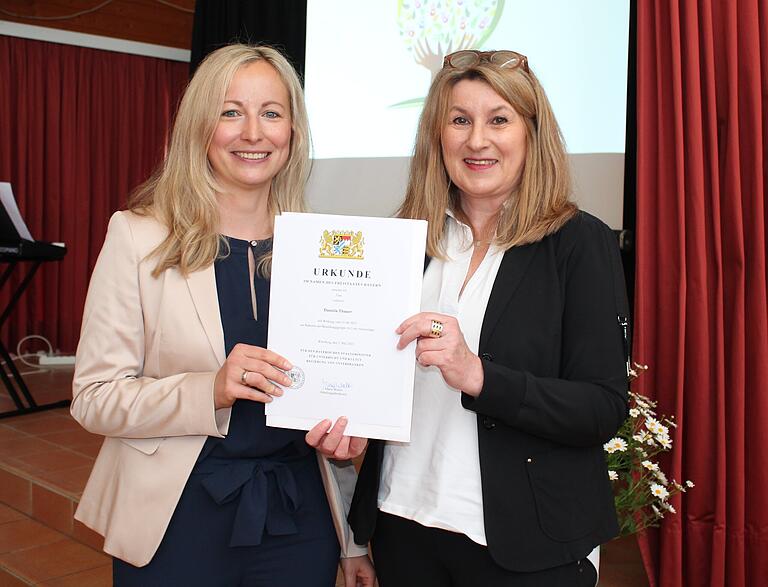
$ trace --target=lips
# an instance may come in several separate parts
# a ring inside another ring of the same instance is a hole
[[[232,153],[241,159],[248,160],[262,160],[267,158],[271,154],[268,152],[256,152],[238,151]]]
[[[488,169],[495,165],[499,161],[495,159],[474,159],[466,158],[462,160],[470,169],[477,170],[483,170]]]

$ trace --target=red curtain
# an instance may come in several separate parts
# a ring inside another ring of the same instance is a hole
[[[99,50],[0,36],[0,181],[11,181],[22,216],[36,240],[65,242],[69,251],[61,263],[44,263],[2,333],[7,346],[13,351],[18,340],[27,334],[42,334],[63,351],[75,351],[89,276],[101,246],[110,214],[125,205],[128,193],[146,178],[160,159],[177,101],[187,79],[188,64]],[[3,308],[9,292],[1,292],[0,302]]]
[[[678,422],[668,469],[677,480],[692,479],[697,486],[676,502],[679,514],[667,516],[659,530],[647,533],[640,542],[653,585],[727,586],[731,587],[764,585],[768,579],[768,328],[766,292],[766,184],[768,128],[768,5],[762,0],[638,0],[638,134],[636,323],[635,358],[650,365],[650,370],[637,381],[641,392],[659,399],[659,412],[675,414]]]

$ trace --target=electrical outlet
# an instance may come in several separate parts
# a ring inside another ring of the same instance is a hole
[[[41,355],[39,358],[39,366],[58,366],[75,365],[75,356],[71,355]]]

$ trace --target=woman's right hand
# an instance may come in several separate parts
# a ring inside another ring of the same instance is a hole
[[[216,409],[231,407],[237,398],[266,403],[272,402],[273,396],[282,396],[283,390],[276,383],[289,387],[293,381],[283,372],[293,368],[289,361],[276,353],[261,347],[239,343],[233,349],[216,375],[214,385],[214,400]]]

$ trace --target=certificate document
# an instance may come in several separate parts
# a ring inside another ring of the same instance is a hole
[[[270,426],[308,430],[324,419],[346,416],[349,421],[345,434],[387,440],[409,441],[410,433],[415,356],[415,341],[402,351],[396,348],[399,337],[394,330],[406,319],[420,310],[427,221],[332,215],[287,213],[275,218],[269,316],[268,347],[289,360],[294,367],[288,374],[294,382],[282,396],[265,405],[266,423]]]

